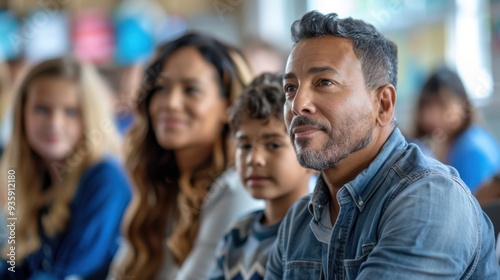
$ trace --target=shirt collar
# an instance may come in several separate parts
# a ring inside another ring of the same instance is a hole
[[[323,211],[327,204],[330,200],[330,192],[326,184],[323,179],[322,175],[320,175],[317,180],[312,196],[308,205],[308,209],[310,213],[314,216],[315,220],[320,221]]]
[[[383,146],[379,153],[366,169],[356,176],[356,178],[343,186],[338,194],[343,193],[342,188],[346,188],[359,210],[363,211],[365,205],[368,200],[381,183],[389,169],[405,150],[408,144],[398,128],[395,128]],[[319,177],[315,188],[308,205],[309,212],[314,216],[315,220],[320,221],[322,213],[326,205],[330,200],[330,192],[321,175]]]

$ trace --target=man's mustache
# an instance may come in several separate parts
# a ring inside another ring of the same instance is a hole
[[[297,127],[304,126],[311,126],[319,130],[328,131],[327,127],[324,125],[312,119],[305,116],[298,116],[293,118],[290,124],[290,128],[289,133],[290,135],[293,134],[293,130]]]

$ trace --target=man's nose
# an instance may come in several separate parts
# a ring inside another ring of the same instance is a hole
[[[312,114],[316,111],[313,100],[314,94],[311,90],[306,87],[302,86],[300,86],[297,90],[297,91],[292,101],[291,110],[294,115],[297,115]]]

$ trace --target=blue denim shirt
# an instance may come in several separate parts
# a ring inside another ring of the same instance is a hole
[[[314,193],[300,200],[291,208],[283,221],[273,250],[267,264],[266,279],[500,279],[500,268],[495,258],[495,239],[491,222],[483,212],[468,188],[460,179],[456,170],[423,155],[419,148],[413,144],[408,144],[397,127],[372,163],[352,181],[344,185],[337,194],[340,211],[335,224],[331,224],[329,208],[330,192],[323,179],[319,179]]]

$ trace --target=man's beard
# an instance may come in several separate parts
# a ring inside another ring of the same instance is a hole
[[[320,171],[322,171],[334,166],[353,153],[362,149],[370,144],[373,136],[373,127],[368,122],[369,115],[367,114],[364,118],[355,120],[351,117],[346,118],[341,125],[339,132],[335,135],[328,131],[325,126],[321,125],[306,117],[300,116],[293,119],[290,126],[290,132],[297,126],[306,125],[312,125],[328,134],[329,139],[320,150],[314,150],[310,145],[311,139],[294,140],[294,147],[297,157],[298,162],[304,167]],[[366,127],[363,129],[359,129],[359,123],[365,121]],[[358,129],[353,128],[358,127]]]

